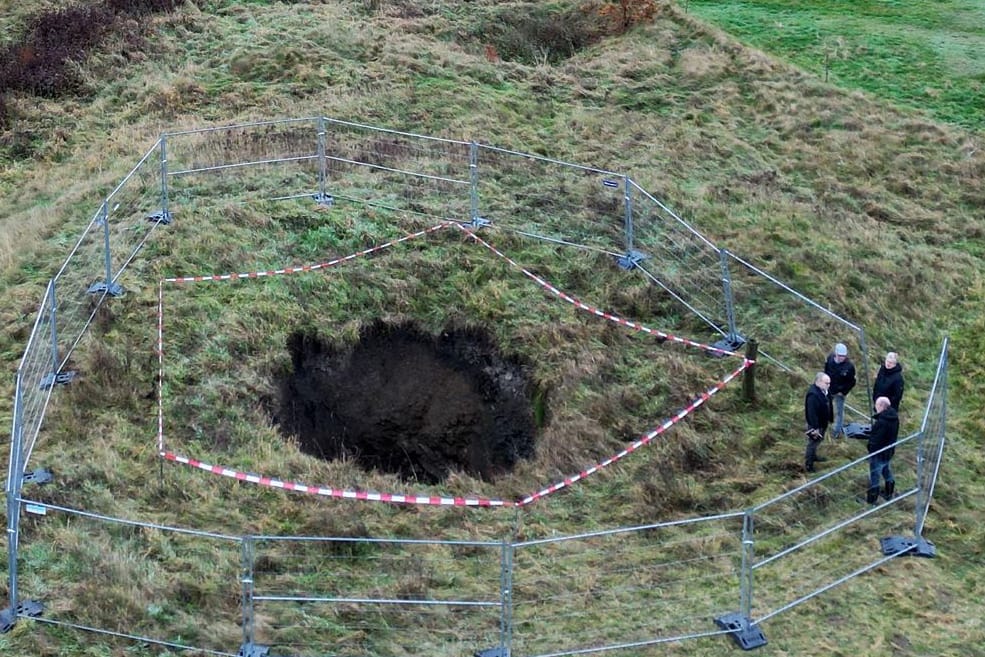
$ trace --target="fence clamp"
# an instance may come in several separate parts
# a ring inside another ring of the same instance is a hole
[[[634,269],[637,264],[650,257],[643,253],[635,250],[631,250],[618,258],[617,263],[620,268],[626,271]]]
[[[29,600],[18,604],[16,609],[8,608],[0,610],[0,634],[6,634],[13,628],[19,616],[34,618],[41,616],[44,609],[43,604],[37,601]]]
[[[759,627],[750,623],[748,618],[737,612],[732,612],[715,619],[715,623],[730,634],[738,646],[744,650],[750,650],[768,644],[765,636]]]
[[[146,217],[147,221],[162,225],[170,225],[173,221],[173,216],[170,211],[162,209],[151,214]]]
[[[316,205],[321,208],[328,208],[334,205],[334,197],[331,195],[319,192],[311,195],[311,199],[315,201]]]
[[[65,385],[72,382],[77,375],[77,371],[65,370],[67,371],[49,373],[45,375],[39,385],[40,390],[46,390],[55,386],[56,385]]]
[[[909,538],[900,536],[892,536],[881,539],[880,542],[884,557],[896,555],[907,556],[915,556],[928,558],[932,558],[936,557],[936,548],[933,543],[922,537]]]
[[[33,471],[24,473],[22,481],[24,484],[31,483],[42,485],[53,481],[53,475],[52,471],[46,468],[40,468]]]

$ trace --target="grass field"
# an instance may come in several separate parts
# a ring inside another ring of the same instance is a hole
[[[979,601],[985,597],[982,380],[985,373],[985,212],[985,9],[980,2],[657,2],[627,29],[576,3],[387,0],[356,2],[161,2],[104,3],[80,14],[62,2],[4,3],[0,18],[0,321],[0,358],[13,375],[47,283],[102,200],[163,131],[264,119],[321,115],[445,138],[471,140],[628,174],[711,238],[866,328],[873,350],[899,350],[914,402],[930,385],[942,336],[952,337],[948,448],[926,531],[939,558],[895,561],[767,622],[764,655],[985,655]],[[169,362],[175,433],[197,448],[274,473],[380,491],[406,487],[396,476],[360,470],[347,462],[318,463],[285,444],[268,417],[271,380],[287,366],[286,336],[298,326],[349,341],[374,317],[409,318],[436,332],[451,323],[479,323],[528,363],[539,390],[550,390],[536,457],[495,485],[456,473],[446,485],[456,495],[518,496],[611,453],[727,371],[680,350],[659,349],[554,304],[500,262],[461,240],[439,237],[346,269],[332,286],[298,278],[225,288],[214,297],[200,290],[168,291],[169,337],[183,346]],[[230,532],[480,536],[497,540],[517,523],[515,515],[350,504],[239,485],[159,462],[154,445],[157,281],[166,275],[261,269],[351,252],[398,235],[386,212],[310,212],[299,204],[242,204],[203,195],[179,208],[174,228],[158,232],[125,275],[128,294],[102,314],[75,359],[83,378],[54,397],[35,458],[56,471],[56,484],[38,490],[45,501],[104,513]],[[633,459],[530,510],[520,523],[527,536],[566,534],[739,508],[805,481],[799,471],[803,379],[764,369],[756,408],[724,395]],[[237,553],[182,551],[182,543],[29,517],[22,540],[26,586],[107,627],[128,614],[179,618],[183,637],[238,638],[236,625],[210,621],[195,602],[220,596],[225,619],[240,601],[209,568],[236,576]],[[701,327],[640,279],[628,279],[597,258],[504,235],[495,243],[563,288],[663,328],[700,332]],[[178,652],[24,621],[0,638],[0,651],[12,655],[164,655]],[[649,654],[719,655],[739,649],[718,638],[654,647]],[[825,354],[781,317],[803,373],[818,367]],[[186,568],[180,577],[154,577],[139,556],[173,553]],[[515,189],[540,202],[542,215],[570,207],[525,179]],[[94,578],[86,567],[102,553],[119,555],[112,570]],[[569,220],[572,232],[592,236],[595,226],[587,213]],[[11,423],[12,385],[6,384],[0,406]],[[542,640],[593,625],[550,627]],[[848,460],[855,446],[831,446],[833,458]],[[147,601],[160,595],[178,602],[160,607]]]
[[[745,2],[721,2],[693,0],[686,5],[696,15],[713,22],[751,46],[770,52],[843,87],[861,90],[886,101],[927,113],[936,119],[982,131],[985,95],[985,9],[980,2],[909,3],[897,2]]]

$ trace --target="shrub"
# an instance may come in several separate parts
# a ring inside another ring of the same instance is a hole
[[[172,11],[178,5],[177,0],[106,0],[100,4],[68,6],[36,15],[28,23],[22,37],[13,42],[0,52],[0,88],[23,91],[46,97],[56,97],[64,94],[79,93],[82,89],[82,82],[76,68],[114,27],[117,17]]]
[[[473,35],[486,45],[502,59],[527,64],[556,64],[572,56],[580,50],[601,40],[609,31],[608,20],[597,11],[575,8],[559,11],[537,3],[501,11],[483,23]]]

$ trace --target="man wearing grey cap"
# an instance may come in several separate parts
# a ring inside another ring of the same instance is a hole
[[[848,357],[848,350],[845,344],[837,343],[827,358],[823,371],[830,377],[831,383],[828,393],[832,401],[834,413],[832,438],[843,437],[845,397],[856,386],[856,373],[855,366]]]

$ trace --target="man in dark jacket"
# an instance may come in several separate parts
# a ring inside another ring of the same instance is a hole
[[[888,398],[893,409],[899,412],[899,406],[903,395],[904,383],[901,367],[898,362],[898,356],[894,351],[886,354],[884,363],[878,371],[873,388],[873,401],[883,396]]]
[[[876,413],[873,418],[867,445],[869,460],[870,479],[866,497],[866,502],[871,505],[876,504],[880,491],[880,478],[885,481],[884,497],[887,501],[893,498],[895,483],[890,467],[890,462],[894,453],[894,446],[898,438],[899,422],[897,411],[891,405],[889,398],[883,396],[877,398],[875,404]]]
[[[831,382],[828,393],[833,402],[834,422],[832,437],[838,438],[843,436],[845,397],[856,386],[856,370],[854,365],[848,357],[848,350],[845,344],[837,343],[834,347],[832,352],[827,358],[825,363],[824,372],[829,375]]]
[[[833,415],[828,390],[831,383],[830,377],[823,372],[817,372],[814,382],[809,388],[805,397],[806,446],[805,455],[805,468],[807,472],[815,472],[814,463],[827,460],[817,455],[817,449],[823,439],[824,435]]]

